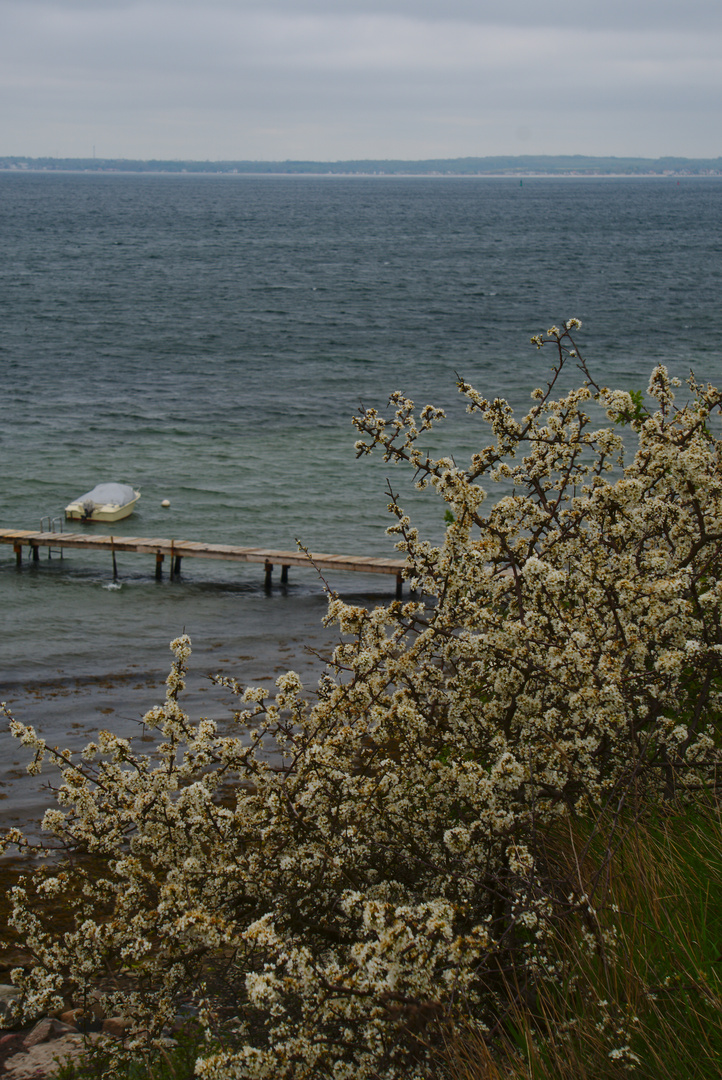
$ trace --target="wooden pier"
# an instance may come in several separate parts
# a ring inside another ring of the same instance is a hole
[[[35,562],[39,561],[40,548],[96,550],[108,551],[112,555],[113,575],[117,579],[116,552],[127,552],[155,556],[155,576],[158,581],[162,578],[164,561],[168,558],[171,578],[178,576],[183,558],[200,558],[263,564],[265,587],[271,589],[274,565],[281,568],[281,583],[287,583],[289,566],[341,571],[393,575],[396,580],[396,596],[401,597],[403,574],[407,562],[402,559],[295,551],[289,551],[159,538],[148,538],[63,532],[0,529],[0,542],[14,546],[17,567],[22,567],[23,546],[27,547],[30,558]]]

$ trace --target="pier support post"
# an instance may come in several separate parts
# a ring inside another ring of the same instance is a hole
[[[291,567],[305,565],[295,552],[225,544],[178,540],[170,540],[120,535],[117,544],[114,535],[92,535],[51,530],[36,532],[28,530],[0,528],[0,545],[11,545],[15,554],[16,568],[22,570],[23,558],[37,565],[41,561],[40,548],[47,548],[49,560],[54,552],[62,557],[65,548],[107,551],[111,554],[113,581],[119,578],[117,552],[140,554],[144,557],[155,556],[155,579],[162,582],[165,554],[169,557],[169,575],[171,580],[180,575],[182,559],[195,557],[256,564],[264,567],[264,583],[267,591],[272,591],[274,563],[278,566],[280,584],[284,591],[289,582]],[[364,556],[318,554],[312,557],[312,563],[316,569],[389,575],[396,579],[395,596],[401,599],[404,580],[414,582],[410,568],[403,560]]]

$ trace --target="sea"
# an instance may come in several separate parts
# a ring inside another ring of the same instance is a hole
[[[43,519],[61,521],[65,504],[100,482],[120,480],[142,491],[134,516],[112,527],[112,533],[360,555],[395,555],[387,506],[392,489],[426,536],[442,538],[445,509],[433,492],[416,492],[411,475],[377,457],[356,459],[351,419],[361,404],[384,409],[392,391],[445,408],[448,420],[420,444],[433,455],[452,455],[460,466],[486,438],[480,419],[467,416],[455,385],[459,377],[525,411],[533,388],[546,382],[553,355],[530,344],[530,337],[574,315],[583,321],[577,340],[598,383],[643,390],[655,363],[714,382],[722,379],[722,178],[498,178],[64,174],[0,172],[0,527],[38,529]],[[208,716],[230,725],[234,701],[208,677],[216,672],[271,689],[280,673],[292,667],[312,689],[337,635],[323,623],[328,586],[355,603],[374,607],[393,598],[394,578],[294,569],[267,592],[261,566],[186,559],[180,577],[156,580],[154,557],[119,553],[116,581],[108,553],[43,551],[39,562],[16,567],[12,546],[0,545],[0,696],[19,720],[33,725],[51,745],[77,750],[104,728],[141,739],[143,713],[163,699],[171,639],[186,631],[194,643],[185,704],[191,717]],[[0,735],[0,824],[34,824],[52,797],[53,774],[26,775],[27,751],[8,734],[6,722]],[[90,535],[109,526],[80,526]]]

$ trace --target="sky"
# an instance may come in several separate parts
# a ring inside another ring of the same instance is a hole
[[[717,157],[722,155],[722,5],[705,0],[316,0],[0,0],[0,155],[217,160],[335,160],[369,158],[415,159],[518,154]]]

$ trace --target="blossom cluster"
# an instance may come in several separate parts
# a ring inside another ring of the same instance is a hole
[[[254,1078],[393,1080],[434,1076],[429,1052],[451,1018],[464,1013],[483,1031],[496,1023],[500,976],[523,982],[525,971],[556,977],[544,946],[560,903],[576,909],[582,902],[552,880],[538,840],[567,816],[596,813],[628,796],[664,799],[715,784],[720,761],[719,722],[722,705],[722,443],[712,430],[722,402],[721,391],[689,379],[689,401],[679,406],[666,368],[653,370],[644,409],[626,392],[597,385],[571,336],[581,325],[573,319],[532,340],[556,351],[552,378],[520,418],[503,399],[489,400],[461,379],[469,411],[490,433],[465,468],[419,451],[417,440],[444,415],[394,394],[388,418],[369,408],[356,417],[358,455],[374,453],[415,470],[418,484],[435,488],[452,519],[440,546],[422,539],[394,498],[392,531],[407,559],[412,598],[367,610],[330,595],[327,619],[339,627],[339,641],[313,694],[293,671],[279,677],[275,695],[218,677],[239,700],[231,731],[206,718],[193,722],[179,704],[191,642],[179,637],[165,701],[144,717],[158,737],[155,753],[141,755],[131,742],[105,732],[78,757],[50,748],[29,728],[13,720],[13,731],[32,749],[34,771],[49,757],[61,770],[56,802],[43,824],[68,859],[29,876],[15,891],[13,922],[37,960],[29,974],[15,973],[28,1013],[92,993],[100,977],[132,975],[134,991],[106,989],[107,1010],[123,1011],[147,1046],[160,1037],[183,994],[202,991],[218,960],[246,1033],[240,1043],[199,1060],[196,1073],[207,1080]],[[74,910],[74,929],[60,934],[42,901],[62,890]],[[572,363],[582,371],[582,385],[555,398],[559,375]],[[501,480],[510,494],[487,502],[487,486]],[[623,433],[591,418],[604,413],[628,427]],[[583,903],[594,939],[594,909],[585,895]],[[637,444],[625,459],[625,435]]]

